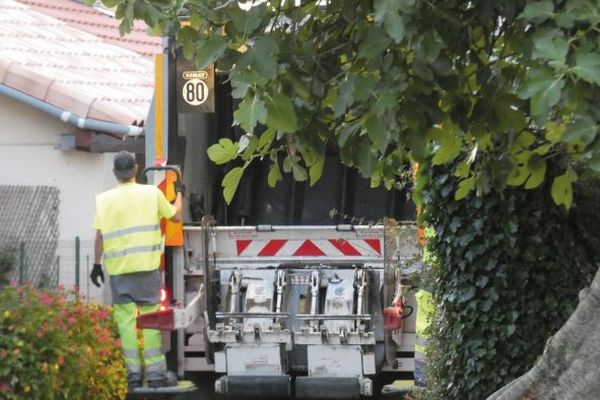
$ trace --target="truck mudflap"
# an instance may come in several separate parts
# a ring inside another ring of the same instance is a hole
[[[295,390],[296,398],[303,399],[359,399],[361,395],[368,396],[373,395],[372,382],[369,378],[339,377],[297,377],[295,381]]]
[[[286,398],[291,396],[291,376],[282,375],[278,376],[223,376],[215,382],[215,393],[226,394],[235,398],[239,396],[241,397],[274,398]]]

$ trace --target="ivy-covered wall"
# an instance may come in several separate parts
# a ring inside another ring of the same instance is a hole
[[[438,313],[431,329],[433,335],[430,358],[430,399],[456,400],[483,399],[506,383],[529,369],[543,350],[546,341],[566,320],[577,304],[578,292],[590,282],[598,264],[600,249],[600,182],[583,182],[576,188],[574,205],[570,212],[553,204],[547,187],[536,190],[512,189],[476,197],[473,193],[461,201],[453,201],[457,180],[447,168],[431,167],[423,169],[421,196],[424,205],[423,222],[434,229],[436,235],[428,241],[428,248],[437,260],[431,268],[435,298],[439,302]]]

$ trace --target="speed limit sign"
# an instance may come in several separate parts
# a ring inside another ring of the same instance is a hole
[[[179,48],[176,58],[176,105],[177,113],[213,113],[215,109],[215,95],[214,91],[215,83],[215,77],[214,66],[211,65],[201,70],[197,68],[193,60],[187,60],[183,55]]]
[[[193,78],[185,82],[183,86],[182,95],[185,102],[190,105],[195,106],[201,105],[205,102],[208,97],[209,93],[209,89],[205,82],[197,78]]]

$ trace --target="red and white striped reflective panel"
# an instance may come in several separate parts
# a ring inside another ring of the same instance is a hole
[[[339,239],[327,239],[321,240],[299,239],[287,240],[274,239],[270,240],[236,240],[237,255],[244,257],[339,257],[347,256],[360,257],[376,257],[381,256],[381,243],[380,239],[353,239],[349,240]]]

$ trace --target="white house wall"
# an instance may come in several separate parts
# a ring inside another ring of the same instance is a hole
[[[75,238],[79,236],[81,243],[80,272],[80,284],[81,292],[96,300],[107,299],[106,285],[102,291],[89,284],[86,272],[93,262],[93,243],[94,233],[92,226],[94,211],[94,195],[113,186],[116,182],[112,174],[112,154],[97,154],[78,151],[62,151],[57,149],[61,134],[74,132],[74,127],[33,108],[0,95],[0,184],[26,185],[30,186],[45,185],[57,187],[60,192],[59,229],[60,231],[58,253],[60,265],[60,283],[68,287],[73,286],[75,282]]]

